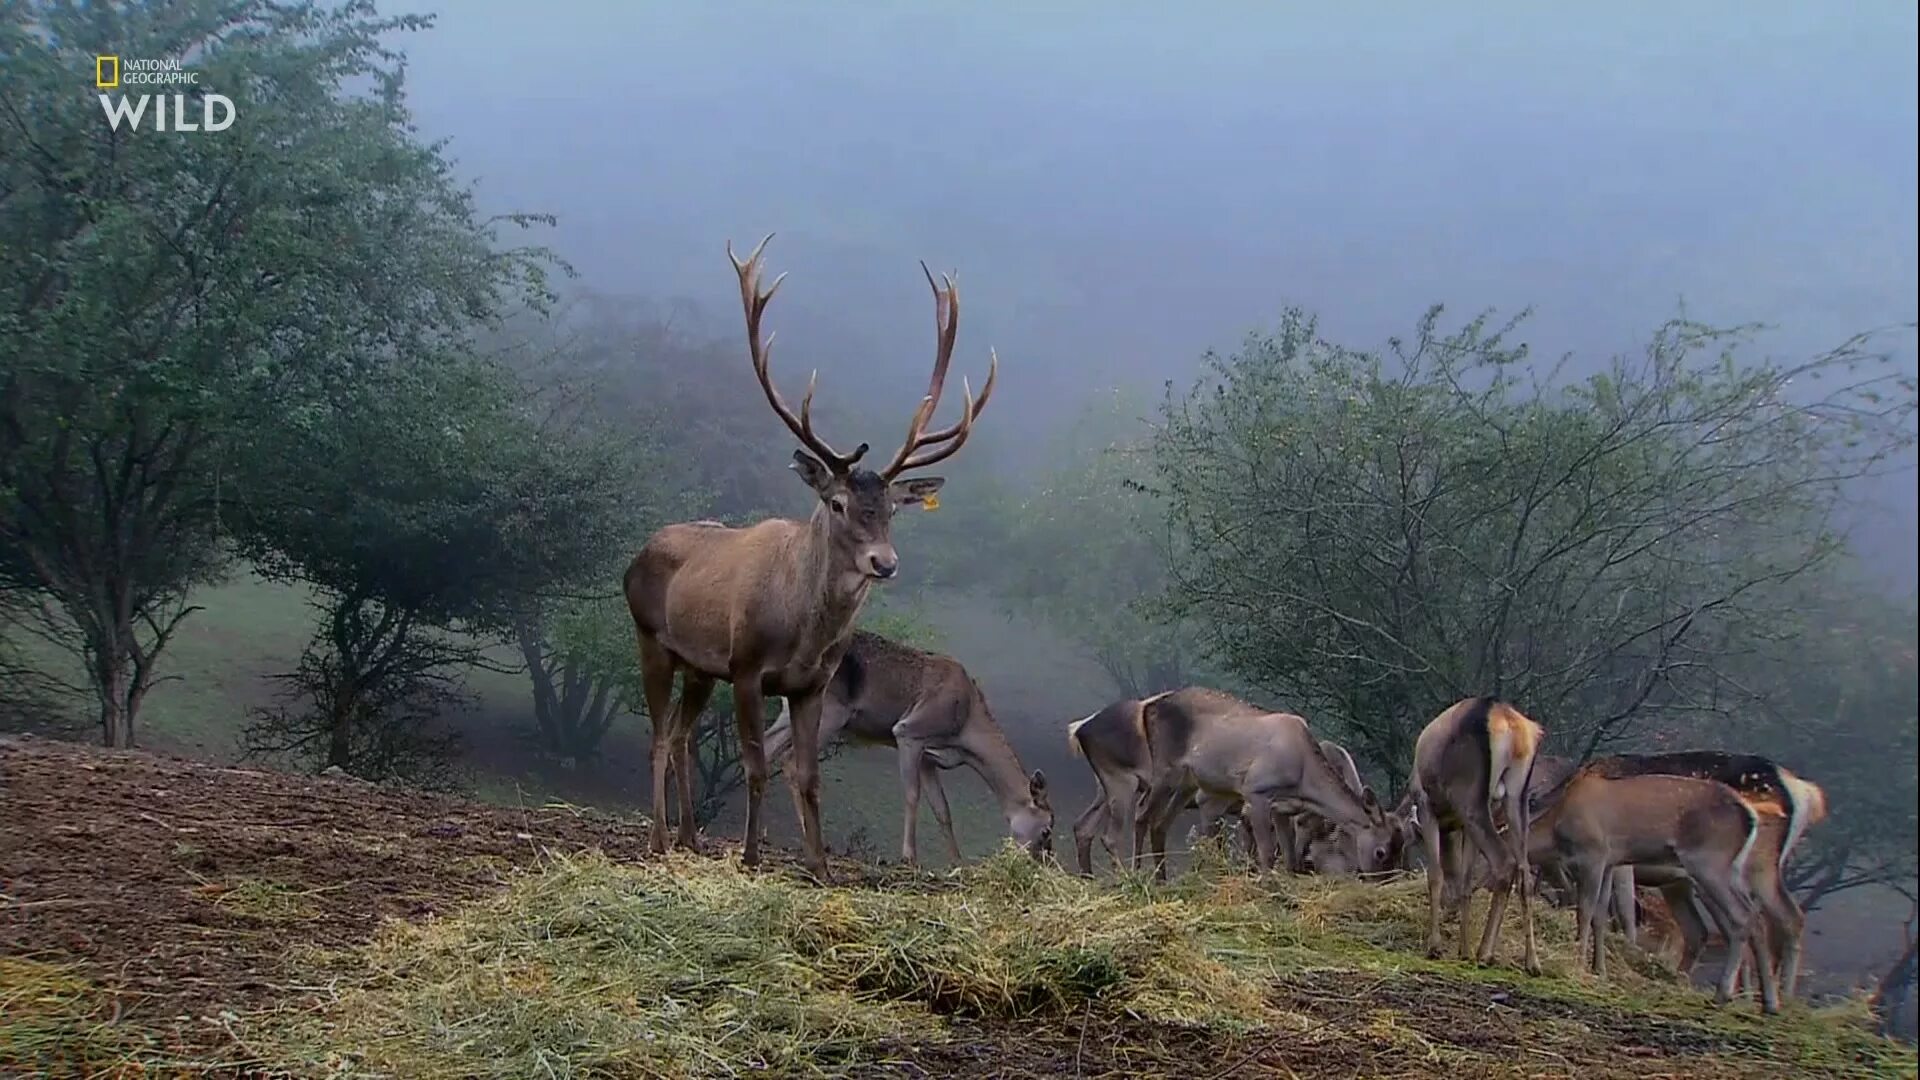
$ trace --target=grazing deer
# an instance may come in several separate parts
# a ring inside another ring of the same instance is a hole
[[[945,481],[937,477],[902,478],[902,474],[937,463],[961,449],[991,395],[998,367],[995,355],[978,401],[963,378],[964,405],[957,423],[934,432],[925,430],[939,404],[957,333],[960,302],[951,276],[938,285],[922,263],[935,299],[937,346],[929,388],[914,413],[905,441],[889,463],[877,473],[857,465],[869,445],[841,454],[814,432],[810,410],[815,382],[811,378],[797,416],[779,392],[768,371],[773,335],[761,336],[761,317],[783,278],[760,289],[761,256],[769,235],[743,262],[727,250],[739,280],[752,367],[768,403],[802,444],[790,465],[820,500],[809,520],[771,519],[738,529],[707,523],[670,524],[651,536],[625,573],[624,590],[637,631],[646,705],[653,720],[653,851],[665,851],[666,783],[670,769],[678,778],[679,846],[695,847],[691,734],[717,679],[732,683],[748,802],[743,861],[757,867],[766,769],[762,740],[764,696],[782,695],[790,706],[794,764],[788,776],[802,828],[804,866],[819,880],[827,876],[818,800],[818,733],[824,688],[835,671],[872,584],[895,577],[900,563],[889,532],[896,507],[930,501]],[[675,674],[685,673],[678,709],[670,708]]]
[[[1096,778],[1096,798],[1076,820],[1073,827],[1078,870],[1084,875],[1092,876],[1092,846],[1097,838],[1118,866],[1136,866],[1145,849],[1145,818],[1140,812],[1151,781],[1151,763],[1141,712],[1145,704],[1166,695],[1118,701],[1067,726],[1069,751],[1087,761]],[[1234,806],[1210,806],[1209,827],[1238,808]],[[1131,858],[1122,854],[1126,834],[1131,832],[1133,843]]]
[[[1728,942],[1728,957],[1715,1000],[1729,1001],[1753,925],[1754,901],[1749,889],[1750,862],[1762,833],[1760,816],[1733,789],[1715,781],[1674,775],[1636,774],[1611,777],[1587,767],[1570,776],[1558,798],[1551,798],[1528,832],[1528,854],[1537,859],[1559,858],[1567,863],[1578,889],[1577,938],[1583,959],[1590,955],[1593,973],[1604,977],[1608,915],[1604,902],[1614,867],[1625,865],[1667,868],[1684,872]],[[1778,1012],[1779,1003],[1773,963],[1756,956],[1764,1012]],[[1777,848],[1760,853],[1769,863],[1777,859]]]
[[[927,793],[955,863],[962,858],[938,771],[963,765],[972,767],[994,792],[1016,841],[1036,858],[1052,852],[1053,815],[1044,774],[1037,770],[1029,776],[993,716],[978,685],[955,659],[901,645],[874,633],[856,630],[825,692],[818,737],[823,746],[842,734],[861,743],[895,745],[905,794],[905,817],[901,854],[906,863],[917,864],[917,815],[920,796]],[[779,769],[790,746],[790,710],[786,707],[767,735],[767,756]]]
[[[1402,805],[1389,812],[1373,815],[1374,821],[1364,829],[1338,826],[1310,812],[1295,815],[1304,853],[1299,869],[1331,876],[1368,876],[1397,869],[1408,845],[1410,801],[1403,798]],[[1320,740],[1319,747],[1324,758],[1362,803],[1376,808],[1379,804],[1371,788],[1365,784],[1349,751],[1332,740]]]
[[[1782,993],[1790,997],[1796,990],[1805,916],[1786,888],[1781,874],[1788,859],[1808,828],[1827,817],[1827,800],[1821,787],[1762,756],[1706,750],[1692,750],[1660,754],[1611,756],[1588,763],[1587,770],[1609,778],[1637,775],[1684,776],[1719,782],[1731,788],[1760,817],[1765,850],[1749,862],[1749,888],[1759,904]],[[1618,871],[1615,889],[1630,898],[1636,881],[1660,888],[1673,910],[1683,941],[1679,970],[1690,971],[1704,942],[1706,928],[1693,908],[1691,882],[1668,871],[1637,872],[1629,868]],[[1632,903],[1616,904],[1628,941],[1637,940]]]
[[[1144,701],[1140,713],[1151,765],[1152,782],[1143,810],[1158,877],[1166,874],[1166,839],[1170,824],[1194,793],[1203,796],[1202,811],[1217,814],[1239,802],[1252,831],[1256,866],[1263,872],[1274,868],[1276,853],[1276,814],[1317,813],[1340,826],[1363,830],[1382,823],[1385,817],[1369,790],[1364,800],[1352,792],[1328,762],[1300,716],[1269,712],[1216,690],[1192,687]]]
[[[1455,702],[1426,725],[1416,741],[1412,784],[1429,884],[1428,955],[1437,958],[1442,950],[1441,921],[1443,888],[1449,893],[1458,923],[1460,959],[1468,958],[1473,853],[1483,857],[1492,871],[1491,900],[1477,958],[1484,964],[1492,961],[1510,891],[1519,889],[1525,940],[1524,970],[1537,975],[1540,971],[1531,907],[1532,881],[1526,850],[1528,783],[1544,730],[1509,704],[1486,696]],[[1506,827],[1502,837],[1497,821]]]

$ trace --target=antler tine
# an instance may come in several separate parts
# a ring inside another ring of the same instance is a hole
[[[904,471],[913,452],[930,442],[923,430],[938,408],[956,340],[960,308],[955,274],[943,274],[938,283],[923,260],[921,266],[935,301],[936,337],[936,356],[928,390],[913,415],[906,439],[882,474],[889,479]],[[940,438],[951,438],[961,424],[942,432]],[[970,403],[968,413],[974,411]],[[971,422],[963,418],[962,424]]]
[[[771,407],[805,447],[831,468],[843,471],[859,460],[868,448],[863,443],[851,454],[841,454],[812,431],[810,408],[817,379],[817,370],[810,380],[800,413],[797,417],[779,392],[770,375],[770,360],[775,334],[761,335],[761,318],[771,299],[787,275],[783,271],[763,292],[759,287],[762,252],[774,234],[768,233],[743,261],[734,254],[729,240],[726,246],[728,256],[736,271],[739,281],[753,369]]]
[[[973,399],[967,380],[963,375],[963,392],[965,396],[961,418],[949,427],[933,433],[920,436],[916,441],[916,447],[934,447],[928,453],[903,461],[898,471],[902,472],[934,464],[952,455],[967,441],[973,423],[983,411],[992,393],[997,380],[997,351],[990,349],[990,363],[989,376],[978,399]]]

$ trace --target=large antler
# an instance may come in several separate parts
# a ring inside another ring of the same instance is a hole
[[[952,275],[942,275],[942,283],[937,283],[923,261],[922,268],[935,297],[937,352],[928,392],[915,412],[905,442],[881,475],[890,480],[904,472],[934,464],[954,454],[967,441],[972,424],[989,400],[997,378],[997,354],[990,350],[990,367],[988,379],[978,400],[973,399],[968,382],[963,375],[964,406],[959,420],[949,427],[930,433],[923,431],[938,407],[957,334],[959,303],[956,284]],[[915,457],[915,451],[931,448]]]
[[[761,315],[787,274],[781,273],[763,293],[759,288],[762,251],[773,234],[769,233],[752,251],[744,262],[735,256],[728,240],[726,252],[738,275],[754,371],[771,407],[807,448],[832,470],[845,473],[868,451],[868,444],[862,443],[847,455],[835,450],[812,430],[810,410],[817,382],[817,369],[812,373],[797,418],[770,378],[769,363],[775,335],[769,334],[762,340],[760,330]]]

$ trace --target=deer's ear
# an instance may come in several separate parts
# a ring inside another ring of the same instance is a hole
[[[1030,788],[1035,792],[1042,792],[1046,790],[1047,784],[1043,771],[1036,769],[1032,774],[1030,778]]]
[[[794,470],[808,486],[823,496],[827,493],[832,480],[832,474],[826,465],[802,450],[795,450],[790,468]]]
[[[892,483],[890,487],[890,495],[894,504],[898,506],[917,504],[938,492],[945,482],[942,477],[921,477]]]

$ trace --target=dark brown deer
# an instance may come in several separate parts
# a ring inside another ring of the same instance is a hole
[[[1458,921],[1459,957],[1467,959],[1474,853],[1485,859],[1491,870],[1491,901],[1477,956],[1481,964],[1493,961],[1508,896],[1518,886],[1525,937],[1524,969],[1533,975],[1540,972],[1532,911],[1532,877],[1526,852],[1529,779],[1543,732],[1540,726],[1503,701],[1481,697],[1462,700],[1444,710],[1424,728],[1416,742],[1412,783],[1429,884],[1428,955],[1437,958],[1442,950],[1441,923],[1443,892],[1449,895]]]
[[[815,433],[810,413],[816,379],[811,379],[797,415],[778,391],[768,371],[773,335],[762,336],[761,317],[783,278],[760,289],[761,256],[770,234],[743,262],[727,250],[739,280],[752,367],[769,405],[802,444],[791,465],[819,500],[809,520],[770,519],[741,529],[700,522],[665,526],[650,538],[624,574],[625,594],[635,623],[648,713],[653,719],[653,850],[664,852],[668,772],[678,776],[678,846],[695,847],[690,734],[718,679],[732,683],[748,802],[743,861],[758,865],[766,768],[762,741],[765,695],[786,697],[792,716],[794,764],[788,775],[802,829],[804,866],[819,880],[827,876],[818,800],[818,734],[824,689],[847,646],[853,624],[873,584],[896,576],[900,564],[889,531],[896,507],[929,501],[944,483],[940,477],[901,478],[903,474],[937,463],[961,449],[991,395],[997,373],[997,355],[977,401],[963,378],[964,406],[955,424],[929,433],[926,429],[939,404],[959,325],[959,300],[951,276],[938,283],[922,264],[935,299],[937,346],[929,388],[915,411],[905,440],[890,462],[878,472],[858,466],[869,445],[841,454]],[[671,707],[675,674],[684,673],[680,702]]]
[[[1381,822],[1384,816],[1376,801],[1356,795],[1330,765],[1300,716],[1265,710],[1218,691],[1194,687],[1148,699],[1141,707],[1141,722],[1147,741],[1153,780],[1143,810],[1158,877],[1165,877],[1166,837],[1172,821],[1195,793],[1201,796],[1203,813],[1216,817],[1238,803],[1251,828],[1257,869],[1269,872],[1275,865],[1277,842],[1276,816],[1312,811],[1340,826],[1365,830]]]
[[[921,794],[928,796],[954,862],[962,858],[938,772],[964,765],[974,769],[994,793],[1015,840],[1036,859],[1052,852],[1053,815],[1043,772],[1027,774],[976,683],[957,660],[894,642],[878,634],[856,630],[824,694],[819,737],[822,747],[843,736],[860,743],[896,746],[906,801],[901,858],[917,865],[917,813]],[[791,709],[786,708],[766,736],[767,754],[777,771],[790,748]]]
[[[1580,952],[1597,976],[1605,973],[1604,942],[1609,919],[1605,901],[1614,868],[1625,865],[1664,868],[1683,872],[1728,942],[1728,956],[1715,1000],[1729,1001],[1752,928],[1754,900],[1749,888],[1749,862],[1762,835],[1759,815],[1731,788],[1715,781],[1675,775],[1634,774],[1611,777],[1585,767],[1569,779],[1563,792],[1549,799],[1528,832],[1528,853],[1536,860],[1558,859],[1568,865],[1579,893],[1576,917]],[[1764,1012],[1775,1013],[1779,1008],[1775,966],[1769,958],[1756,958]],[[1770,842],[1760,856],[1771,863],[1778,855]]]

